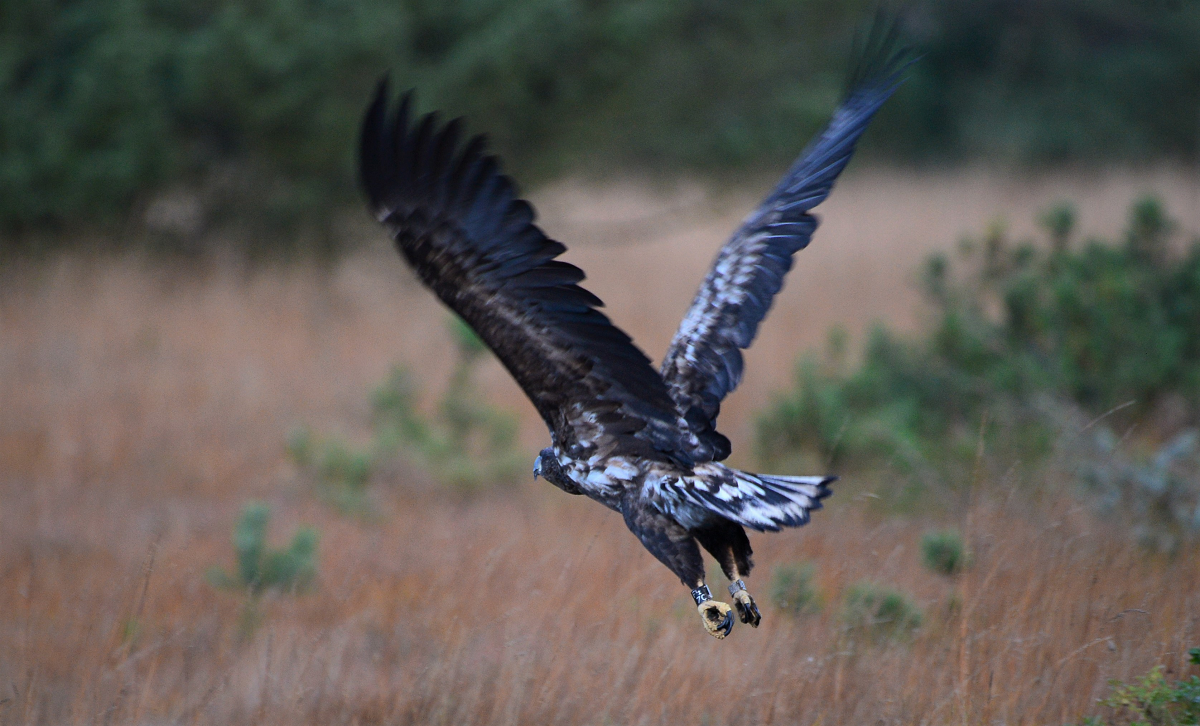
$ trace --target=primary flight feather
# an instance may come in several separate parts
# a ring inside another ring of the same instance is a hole
[[[809,212],[826,198],[872,117],[897,87],[905,64],[902,53],[891,53],[892,34],[871,38],[848,92],[825,130],[813,141],[772,192],[721,249],[670,346],[660,370],[599,309],[603,302],[579,285],[585,273],[557,257],[567,249],[535,226],[533,208],[519,197],[480,136],[461,146],[459,120],[442,125],[433,113],[414,119],[411,92],[393,109],[386,81],[380,85],[361,126],[359,174],[373,214],[389,231],[402,255],[426,285],[477,332],[529,397],[551,432],[551,444],[538,455],[533,471],[568,493],[587,496],[622,514],[630,529],[691,591],[706,631],[721,639],[734,625],[730,605],[714,600],[705,582],[700,545],[715,557],[732,583],[729,589],[741,621],[757,626],[762,616],[743,584],[753,565],[745,526],[763,532],[804,525],[826,495],[833,477],[763,475],[737,470],[719,463],[730,454],[730,442],[715,429],[721,400],[740,383],[743,370],[742,350],[748,348],[792,264],[793,255],[809,243],[818,222]]]

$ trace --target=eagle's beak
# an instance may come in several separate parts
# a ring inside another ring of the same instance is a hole
[[[542,461],[542,457],[539,455],[535,460],[533,469],[533,473],[535,481],[539,478],[541,467]]]

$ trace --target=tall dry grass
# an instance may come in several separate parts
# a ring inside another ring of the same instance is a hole
[[[920,567],[920,534],[945,519],[885,517],[871,505],[887,480],[847,482],[808,528],[753,539],[760,568],[748,583],[765,607],[761,629],[739,626],[724,643],[705,636],[685,591],[626,531],[618,516],[538,482],[464,501],[432,490],[420,472],[397,467],[374,486],[374,516],[346,519],[319,504],[283,454],[283,438],[295,422],[365,437],[370,389],[395,361],[405,361],[430,390],[442,384],[452,343],[443,330],[444,315],[384,248],[371,248],[327,273],[305,267],[250,269],[222,263],[187,269],[133,259],[74,257],[6,270],[0,278],[0,723],[741,723],[1062,723],[1093,712],[1109,678],[1129,678],[1161,663],[1181,673],[1186,647],[1200,645],[1200,567],[1193,558],[1155,559],[1132,545],[1118,523],[1100,523],[1075,499],[1020,482],[976,482],[970,504],[949,508],[974,550],[974,567],[954,581]],[[895,222],[900,211],[937,205],[958,210],[987,197],[988,177],[914,184],[883,176],[856,178],[838,191],[858,204],[852,233],[838,226],[835,206],[763,331],[770,356],[751,356],[747,389],[725,419],[744,453],[748,414],[787,378],[796,353],[838,321],[862,327],[872,316],[912,324],[903,279],[924,250],[978,224]],[[727,198],[688,192],[657,198],[612,190],[590,209],[570,186],[543,196],[548,226],[564,239],[609,204],[608,224],[574,251],[619,320],[654,354],[662,350],[713,248],[744,209]],[[272,538],[280,543],[303,521],[322,530],[318,587],[309,595],[268,597],[261,626],[247,638],[240,595],[208,586],[206,568],[231,563],[230,533],[239,508],[251,496],[273,504]],[[861,579],[908,590],[925,611],[925,623],[910,642],[872,644],[840,619],[840,595]],[[825,606],[820,614],[792,620],[765,603],[771,566],[813,560]],[[516,389],[494,365],[483,375],[488,393],[524,415],[523,439],[531,458],[546,436]],[[622,247],[611,240],[640,231],[650,242]],[[863,284],[865,269],[889,281],[878,289]]]
[[[128,548],[143,544],[142,556],[121,558],[101,544],[19,532],[20,545],[6,547],[0,604],[6,614],[0,648],[7,723],[893,723],[1063,723],[1093,710],[1109,678],[1129,678],[1161,662],[1181,669],[1184,651],[1200,637],[1200,577],[1193,562],[1155,563],[1061,504],[1035,515],[1028,506],[981,505],[971,510],[976,566],[956,584],[921,570],[916,553],[921,523],[878,521],[849,502],[826,513],[809,532],[755,539],[762,568],[800,558],[815,560],[827,606],[821,615],[792,621],[766,606],[762,628],[737,627],[729,641],[716,642],[703,633],[686,593],[625,531],[619,519],[583,502],[556,502],[528,491],[471,503],[390,501],[384,521],[370,526],[340,521],[300,503],[279,502],[290,520],[316,521],[323,531],[320,587],[312,594],[268,600],[264,623],[249,643],[241,635],[238,597],[206,586],[203,569],[229,557],[226,536],[233,510],[215,507],[211,527],[165,524],[157,532],[138,527],[145,511],[113,511],[59,502],[82,523],[112,515],[111,539]],[[842,629],[836,598],[851,584],[865,578],[910,590],[927,614],[913,642],[872,645],[859,633]]]

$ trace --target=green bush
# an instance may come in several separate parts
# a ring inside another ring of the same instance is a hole
[[[843,611],[843,618],[852,633],[863,633],[876,642],[907,639],[921,626],[923,618],[922,610],[906,593],[869,582],[860,582],[852,586],[846,593]]]
[[[458,355],[450,380],[432,415],[419,411],[408,372],[399,367],[393,369],[386,380],[373,392],[374,434],[370,448],[358,451],[336,438],[314,437],[306,427],[296,428],[287,441],[287,451],[295,463],[312,473],[319,494],[345,511],[363,510],[369,477],[383,462],[399,454],[430,472],[438,482],[462,491],[474,490],[486,483],[511,483],[523,471],[527,461],[516,445],[517,417],[484,404],[472,380],[488,349],[459,317],[451,317],[448,328],[455,341]]]
[[[1200,722],[1200,676],[1193,675],[1188,679],[1171,684],[1165,677],[1162,666],[1156,666],[1146,675],[1130,683],[1111,681],[1112,693],[1109,697],[1100,701],[1100,705],[1111,709],[1113,717],[1112,724],[1130,724],[1134,726],[1197,726]],[[1097,717],[1089,717],[1082,720],[1082,726],[1104,726],[1105,721]],[[1189,652],[1191,665],[1200,665],[1200,648],[1191,648]]]
[[[236,568],[232,573],[218,567],[211,568],[207,577],[214,586],[245,591],[255,598],[270,589],[294,593],[308,588],[316,577],[316,556],[319,534],[309,526],[298,529],[287,549],[274,549],[267,547],[266,536],[270,513],[268,505],[260,502],[252,502],[244,507],[235,527],[233,541],[236,559]]]
[[[247,245],[296,237],[279,233],[301,223],[325,228],[331,206],[354,200],[353,149],[359,116],[376,78],[391,69],[397,86],[421,88],[421,106],[469,116],[523,179],[605,165],[722,170],[745,165],[785,165],[829,113],[841,89],[851,37],[876,3],[793,0],[735,4],[700,0],[578,2],[571,0],[209,0],[76,0],[4,3],[0,19],[0,230],[50,228],[121,220],[157,190],[183,188],[197,193],[207,225],[234,222],[272,235],[241,235]],[[1032,161],[1196,155],[1200,94],[1200,7],[1193,3],[1048,0],[1017,14],[1003,1],[924,0],[913,4],[908,25],[923,57],[871,132],[876,147],[896,158],[1001,157]],[[5,234],[0,245],[16,245],[19,238]]]
[[[458,357],[448,384],[433,416],[422,415],[414,407],[414,397],[405,371],[396,368],[385,383],[376,390],[373,398],[376,417],[377,449],[382,455],[396,450],[414,459],[433,474],[441,483],[463,490],[474,490],[483,484],[513,482],[527,463],[516,445],[518,422],[513,414],[500,411],[484,403],[473,383],[474,372],[487,352],[486,346],[459,317],[449,319],[449,329],[455,341]]]
[[[773,569],[770,588],[770,598],[773,605],[782,612],[795,616],[817,613],[822,608],[820,595],[813,584],[815,568],[812,562],[779,566]]]
[[[345,512],[364,511],[367,505],[367,489],[372,471],[377,464],[373,451],[358,449],[338,437],[315,437],[307,427],[301,426],[293,429],[288,438],[285,449],[296,464],[310,471],[318,494],[325,500]]]
[[[927,568],[934,572],[948,576],[957,574],[967,567],[969,563],[969,557],[962,537],[956,530],[944,530],[925,533],[921,541],[921,549],[924,563]]]
[[[572,155],[601,160],[620,148],[622,159],[718,166],[792,153],[830,110],[839,82],[825,67],[834,55],[841,68],[850,30],[863,16],[823,0],[794,3],[777,0],[739,9],[708,3],[629,0],[589,5],[559,0],[432,1],[236,0],[190,3],[178,0],[78,0],[68,3],[8,3],[0,13],[0,143],[0,228],[32,228],[120,218],[155,189],[182,185],[197,191],[212,222],[232,220],[277,233],[299,222],[321,225],[331,205],[356,200],[352,159],[359,120],[373,85],[388,70],[399,86],[421,88],[421,105],[483,121],[497,151],[522,172],[554,172]]]
[[[1088,240],[1078,248],[1070,244],[1075,212],[1061,204],[1043,217],[1052,239],[1046,247],[1010,242],[1002,225],[993,225],[982,237],[962,240],[956,262],[940,253],[927,260],[922,279],[933,322],[917,337],[905,339],[879,327],[869,335],[861,363],[852,371],[831,354],[821,363],[809,356],[798,365],[795,387],[779,397],[757,421],[757,449],[766,466],[786,466],[803,457],[828,459],[832,466],[890,467],[912,486],[958,487],[972,482],[984,466],[1006,472],[1016,461],[1028,470],[1044,463],[1068,428],[1088,429],[1086,438],[1106,433],[1108,426],[1143,418],[1165,406],[1182,410],[1182,422],[1195,421],[1200,411],[1200,240],[1175,255],[1169,244],[1174,225],[1158,200],[1145,198],[1132,205],[1127,231],[1115,241]],[[1174,519],[1189,522],[1200,495],[1200,470],[1190,453],[1175,445],[1157,453],[1185,482]],[[1146,478],[1133,458],[1130,473],[1102,472],[1101,478]],[[1141,430],[1149,443],[1180,434],[1174,429]],[[1095,460],[1106,465],[1116,460],[1108,454]],[[1098,427],[1084,424],[1107,413]]]

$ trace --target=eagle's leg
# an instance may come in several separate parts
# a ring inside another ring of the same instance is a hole
[[[670,569],[691,591],[704,627],[709,634],[719,639],[725,638],[731,631],[734,623],[732,609],[727,603],[713,600],[704,578],[704,564],[695,539],[683,526],[637,498],[631,497],[624,501],[622,509],[627,526],[639,539],[649,552]]]
[[[754,600],[747,591],[743,578],[748,576],[753,566],[752,551],[749,541],[742,526],[723,519],[715,523],[693,532],[700,544],[717,560],[726,576],[731,582],[729,590],[741,621],[757,628],[761,621],[761,614]]]
[[[723,639],[731,632],[734,622],[732,608],[724,602],[713,600],[711,592],[701,578],[690,592],[696,604],[704,627],[709,634],[719,639]]]
[[[761,614],[754,600],[747,591],[744,581],[739,577],[729,585],[729,590],[735,602],[735,606],[741,621],[756,628],[761,623]]]

